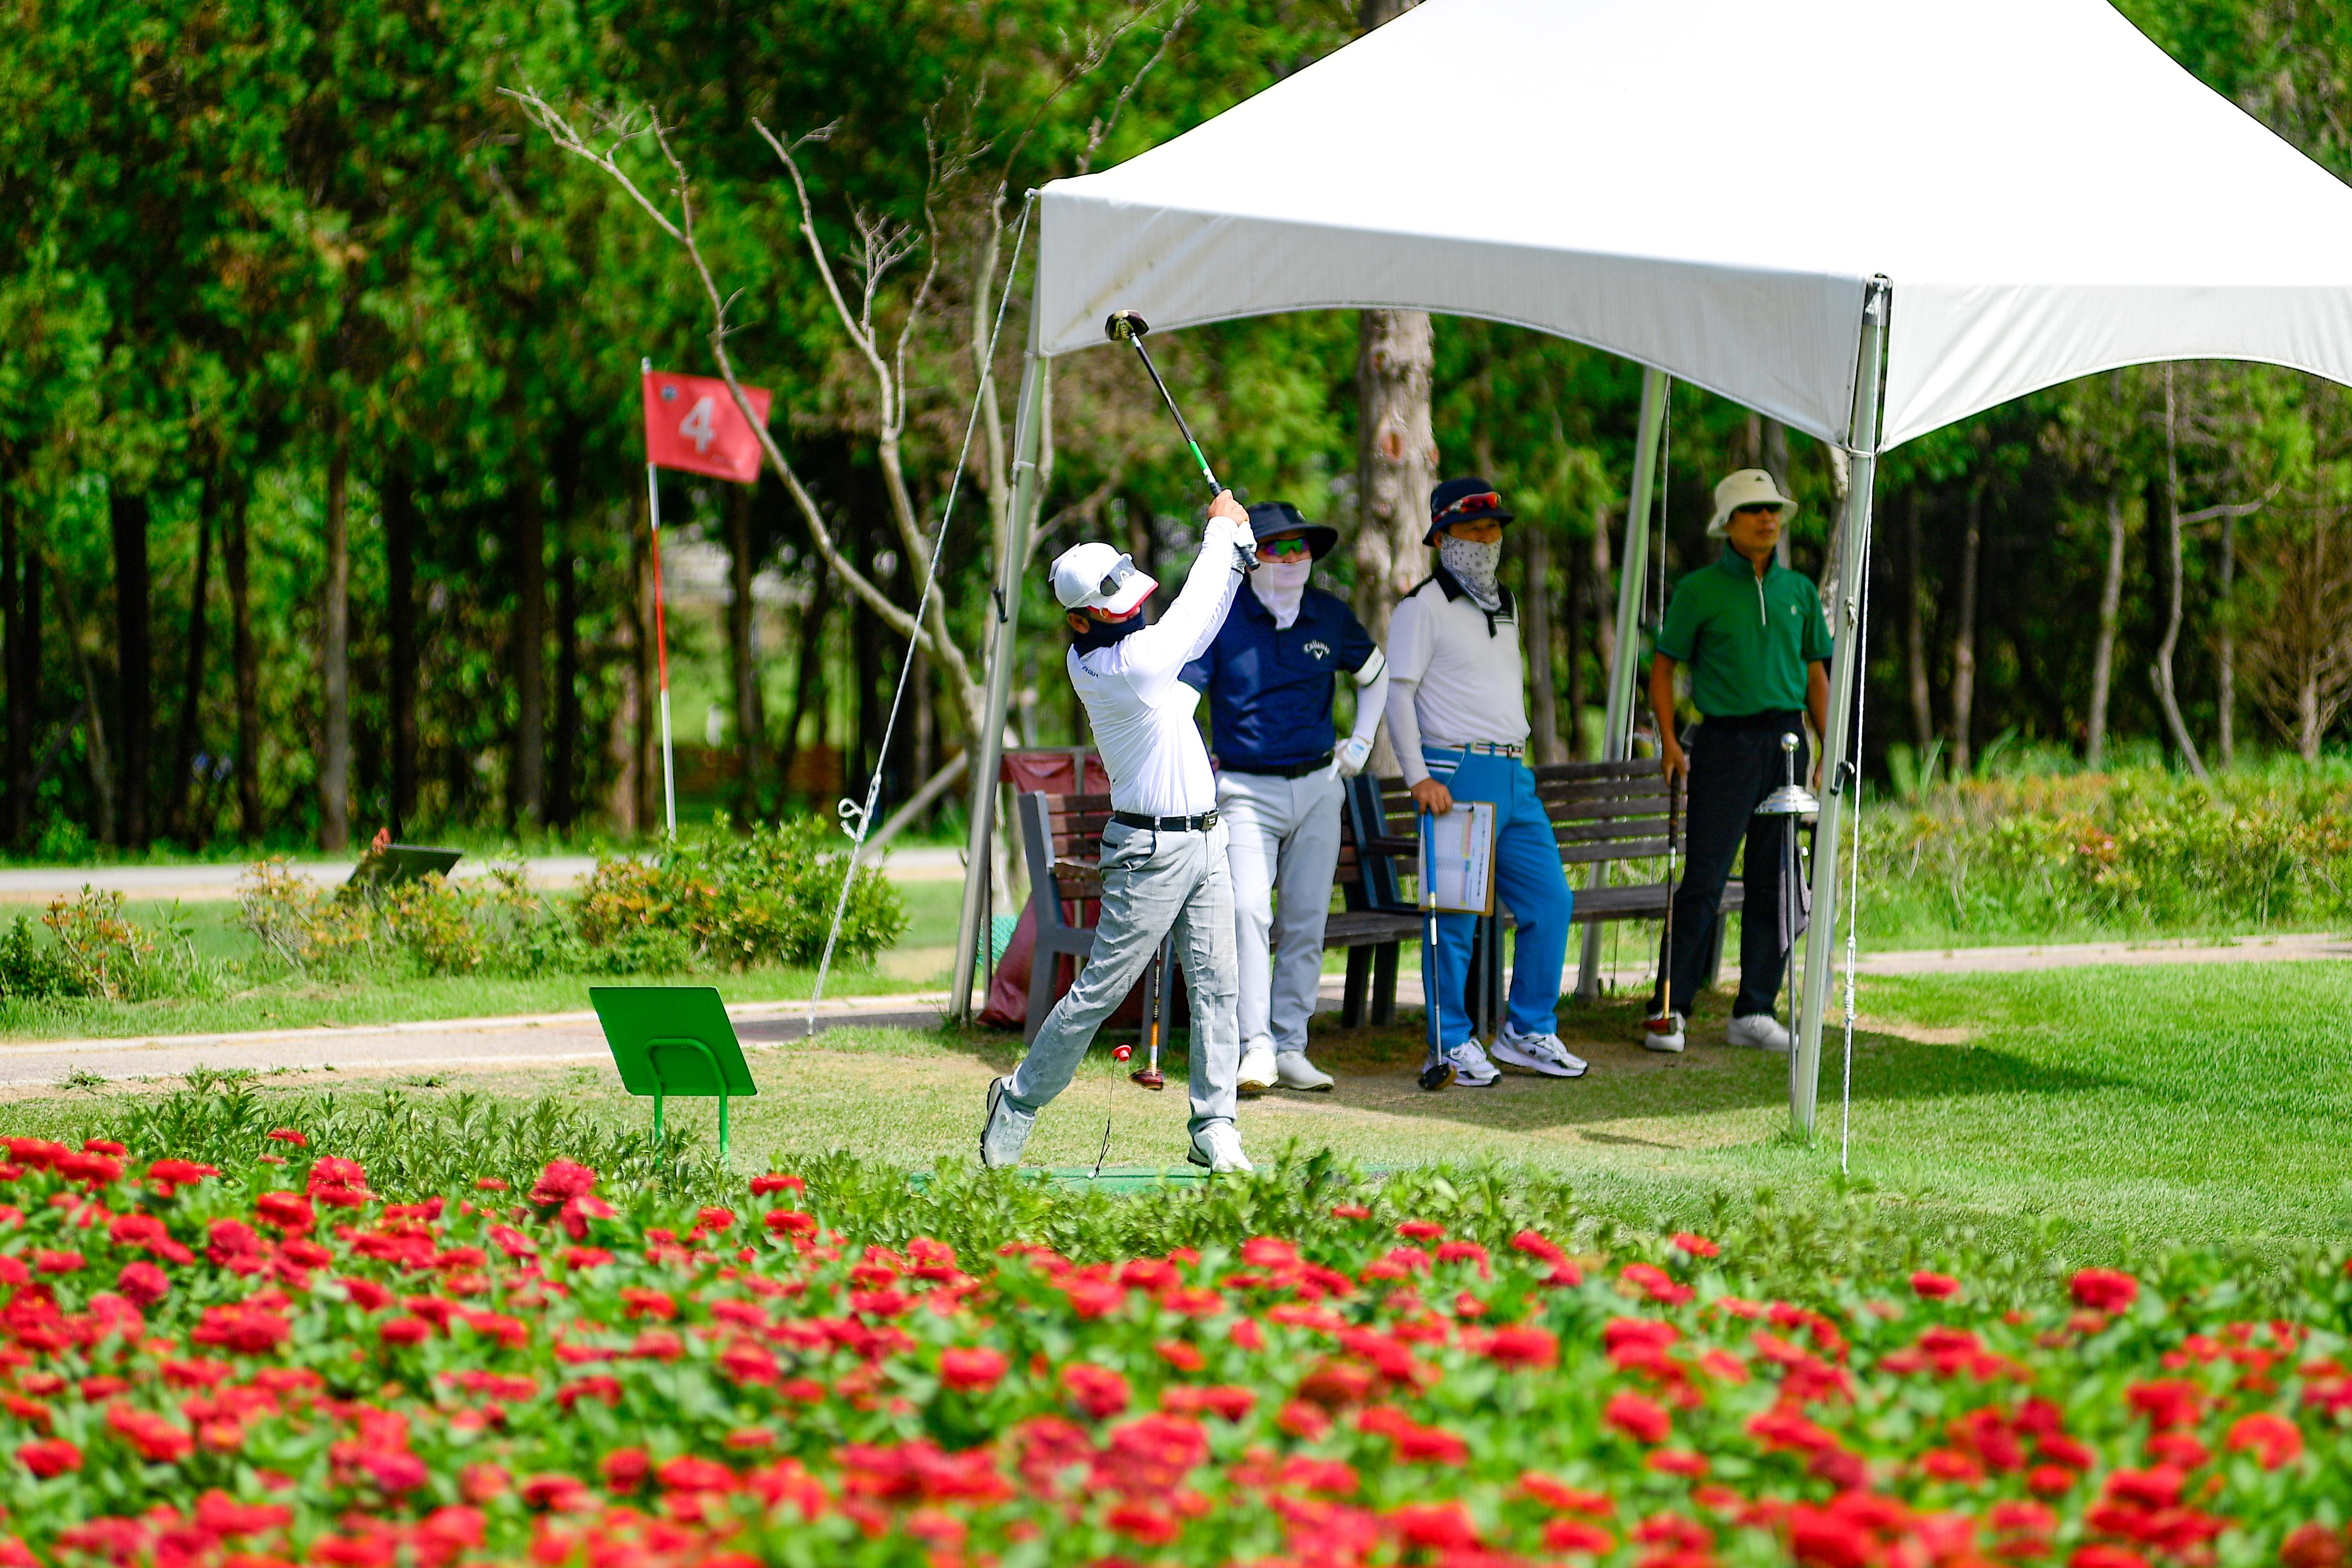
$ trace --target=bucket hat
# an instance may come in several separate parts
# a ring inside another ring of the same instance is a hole
[[[1714,491],[1716,507],[1706,530],[1708,537],[1724,538],[1731,513],[1741,508],[1769,505],[1778,507],[1780,519],[1784,526],[1798,511],[1800,504],[1782,493],[1770,473],[1759,468],[1745,468],[1732,472],[1718,483]]]
[[[1270,537],[1296,534],[1303,535],[1307,543],[1311,559],[1319,561],[1336,546],[1339,537],[1337,530],[1327,526],[1312,524],[1307,521],[1292,503],[1278,501],[1255,504],[1247,508],[1253,536],[1261,541]]]
[[[1434,487],[1431,499],[1431,525],[1424,537],[1424,545],[1434,545],[1439,528],[1452,524],[1485,519],[1505,524],[1515,520],[1515,515],[1506,508],[1497,489],[1482,477],[1472,476],[1446,480]]]

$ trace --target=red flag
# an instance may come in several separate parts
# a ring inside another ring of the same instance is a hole
[[[724,380],[648,371],[643,375],[645,433],[649,464],[688,471],[747,484],[757,482],[763,456],[758,434],[747,422]],[[744,387],[747,401],[763,428],[768,419],[772,394],[764,388]]]

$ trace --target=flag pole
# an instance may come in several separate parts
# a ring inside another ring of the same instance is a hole
[[[667,838],[675,842],[677,827],[669,687],[667,665],[666,620],[661,568],[658,485],[656,466],[650,459],[646,465],[650,526],[650,549],[654,583],[663,777]],[[641,359],[641,374],[650,375],[650,358]]]

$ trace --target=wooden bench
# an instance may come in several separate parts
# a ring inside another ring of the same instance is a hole
[[[1349,1026],[1392,1021],[1401,949],[1422,936],[1422,918],[1416,903],[1418,838],[1417,810],[1401,778],[1349,779],[1344,798],[1341,852],[1334,880],[1343,905],[1328,916],[1323,946],[1349,952],[1342,1022]],[[1101,892],[1099,841],[1112,807],[1108,794],[1020,795],[1018,811],[1030,880],[1035,934],[1024,1039],[1032,1040],[1051,1006],[1062,959],[1082,965],[1091,954]],[[1616,763],[1573,763],[1536,768],[1538,788],[1568,866],[1602,866],[1626,861],[1657,861],[1662,874],[1668,821],[1668,787],[1654,759]],[[1662,879],[1576,889],[1573,921],[1663,919],[1669,888]],[[1491,1033],[1502,994],[1501,966],[1486,962],[1510,916],[1503,914],[1484,922],[1474,947],[1471,985],[1483,1033]],[[1727,885],[1722,908],[1730,913],[1740,907],[1740,883]],[[1165,1025],[1170,988],[1157,998]],[[1679,837],[1683,819],[1678,798],[1672,816]]]

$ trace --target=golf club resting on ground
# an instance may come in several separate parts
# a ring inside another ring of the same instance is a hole
[[[1506,1071],[1572,1081],[1590,1070],[1558,1037],[1557,1017],[1573,904],[1556,833],[1531,771],[1518,602],[1498,580],[1504,531],[1516,516],[1483,476],[1446,479],[1429,495],[1430,574],[1396,605],[1383,647],[1340,599],[1310,580],[1339,535],[1283,500],[1244,507],[1218,478],[1145,349],[1142,319],[1118,311],[1105,334],[1132,346],[1212,494],[1198,554],[1158,620],[1145,612],[1160,584],[1110,543],[1083,541],[1055,558],[1049,578],[1073,639],[1065,662],[1109,777],[1112,810],[1100,836],[1100,913],[1090,956],[1048,1013],[1019,1066],[988,1086],[980,1143],[985,1166],[1017,1166],[1038,1115],[1067,1085],[1096,1033],[1142,978],[1148,1063],[1129,1075],[1146,1089],[1164,1087],[1158,1062],[1174,963],[1182,963],[1192,1015],[1187,1159],[1219,1175],[1252,1170],[1238,1129],[1239,1102],[1275,1092],[1327,1092],[1335,1082],[1307,1055],[1348,781],[1365,768],[1383,724],[1418,819],[1425,1091],[1491,1088]],[[1763,470],[1739,470],[1718,484],[1709,535],[1727,541],[1722,558],[1678,584],[1660,633],[1650,688],[1667,788],[1668,899],[1657,988],[1640,1042],[1653,1051],[1684,1051],[1689,1000],[1734,857],[1745,840],[1748,907],[1779,916],[1743,921],[1742,982],[1728,1043],[1785,1052],[1790,1032],[1773,1016],[1785,965],[1801,927],[1793,819],[1818,805],[1795,781],[1801,721],[1822,729],[1827,632],[1813,584],[1776,561],[1780,528],[1795,506]],[[1483,1040],[1465,1000],[1479,909],[1497,902],[1515,917],[1515,950],[1504,1015]],[[1458,805],[1493,835],[1480,844],[1492,899],[1464,908],[1440,905],[1433,845]],[[1701,721],[1685,735],[1676,724],[1675,670],[1685,664]],[[1333,703],[1341,674],[1354,682],[1355,724],[1337,733]],[[1205,695],[1214,752],[1195,720]]]

